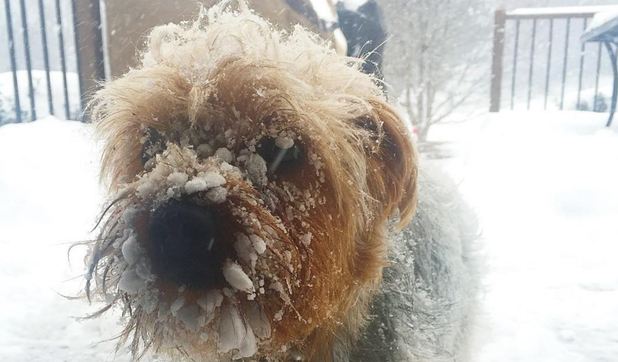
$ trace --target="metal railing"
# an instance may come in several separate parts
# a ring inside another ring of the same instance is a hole
[[[601,51],[601,44],[587,44],[579,41],[581,35],[585,31],[592,16],[604,7],[541,8],[519,9],[512,11],[496,10],[495,16],[490,107],[490,112],[497,112],[506,107],[512,110],[522,103],[526,110],[534,109],[533,102],[538,100],[538,108],[547,109],[551,97],[555,97],[556,108],[562,110],[571,105],[567,105],[566,92],[575,89],[573,96],[577,110],[585,107],[582,95],[584,81],[591,82],[590,75],[594,78],[594,94],[592,98],[592,110],[605,111],[608,107],[601,107],[596,103],[601,95],[599,85],[604,70]],[[504,71],[505,60],[510,63],[510,74]],[[502,82],[507,74],[510,75],[510,82],[508,86]],[[509,58],[504,58],[507,50],[511,52]],[[503,95],[508,90],[509,97],[504,99]],[[521,94],[523,85],[525,93]],[[525,72],[522,78],[521,71]]]
[[[79,47],[75,4],[77,0],[56,0],[52,1],[34,0],[4,0],[4,25],[0,19],[0,38],[6,38],[6,44],[0,43],[0,47],[7,47],[1,53],[8,54],[9,64],[0,64],[0,72],[6,75],[6,66],[11,70],[12,94],[1,94],[4,114],[0,123],[17,122],[36,119],[46,115],[54,115],[68,119],[78,119],[81,112],[82,83],[79,74]],[[26,99],[21,98],[24,94],[28,95]],[[36,65],[32,64],[34,60],[38,61]],[[4,37],[2,31],[6,31]]]

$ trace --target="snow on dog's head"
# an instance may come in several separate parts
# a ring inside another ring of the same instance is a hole
[[[362,325],[370,297],[379,285],[386,252],[385,227],[389,217],[398,212],[402,225],[410,218],[414,208],[416,168],[413,149],[404,125],[385,100],[372,78],[359,72],[357,62],[334,53],[313,34],[299,27],[291,35],[279,31],[241,5],[239,11],[214,9],[192,24],[162,26],[151,31],[142,66],[105,85],[95,96],[90,110],[105,144],[101,173],[110,187],[110,206],[103,212],[100,239],[91,247],[87,294],[112,306],[120,306],[127,317],[122,343],[130,336],[134,355],[149,348],[205,360],[268,356],[281,359],[292,352],[308,358],[329,360],[335,337],[353,340]]]

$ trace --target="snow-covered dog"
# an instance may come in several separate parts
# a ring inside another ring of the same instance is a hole
[[[142,66],[105,85],[95,96],[90,111],[105,144],[101,173],[110,184],[110,204],[103,213],[99,240],[91,246],[87,284],[88,297],[107,303],[100,312],[119,306],[127,321],[119,342],[129,341],[135,358],[148,350],[197,361],[240,359],[261,360],[358,361],[457,358],[472,290],[468,281],[465,242],[473,238],[444,208],[459,208],[452,193],[417,171],[417,160],[406,125],[385,99],[371,77],[360,72],[358,63],[329,50],[316,36],[298,27],[292,34],[281,33],[241,5],[238,12],[213,9],[194,24],[161,26],[152,30]],[[394,233],[409,224],[418,201],[419,214],[402,235]],[[394,264],[386,270],[390,251]]]

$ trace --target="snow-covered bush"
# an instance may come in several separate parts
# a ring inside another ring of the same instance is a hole
[[[8,115],[5,109],[4,101],[1,94],[0,95],[0,126],[4,124],[9,122]]]
[[[592,97],[588,98],[581,99],[576,105],[576,109],[580,111],[606,112],[608,111],[610,100],[601,92]]]

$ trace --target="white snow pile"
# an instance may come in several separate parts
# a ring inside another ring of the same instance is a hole
[[[592,20],[589,24],[585,32],[590,32],[594,30],[598,29],[611,22],[618,22],[618,6],[609,6],[595,14]]]
[[[478,210],[486,243],[485,298],[480,310],[481,322],[480,354],[472,360],[481,362],[498,361],[536,361],[543,362],[614,361],[618,355],[618,270],[616,266],[618,251],[618,123],[610,129],[604,128],[607,114],[583,112],[505,112],[481,117],[461,126],[447,125],[436,128],[432,138],[456,141],[456,157],[446,163],[447,169],[462,183],[461,187],[467,198]]]
[[[576,15],[584,13],[595,13],[613,10],[617,6],[613,5],[598,5],[594,6],[586,5],[581,6],[569,6],[545,7],[519,8],[508,12],[508,15],[527,16],[559,15]]]
[[[78,320],[94,310],[85,303],[66,299],[60,295],[75,296],[83,289],[83,258],[86,250],[75,248],[68,263],[67,250],[72,243],[93,238],[89,232],[100,209],[102,198],[98,185],[98,154],[88,126],[78,122],[48,118],[31,123],[0,126],[0,285],[0,361],[108,361],[114,359],[115,342],[102,342],[119,333],[122,327],[116,322],[118,316],[110,314],[94,320]],[[129,361],[128,353],[121,349],[115,361]]]

